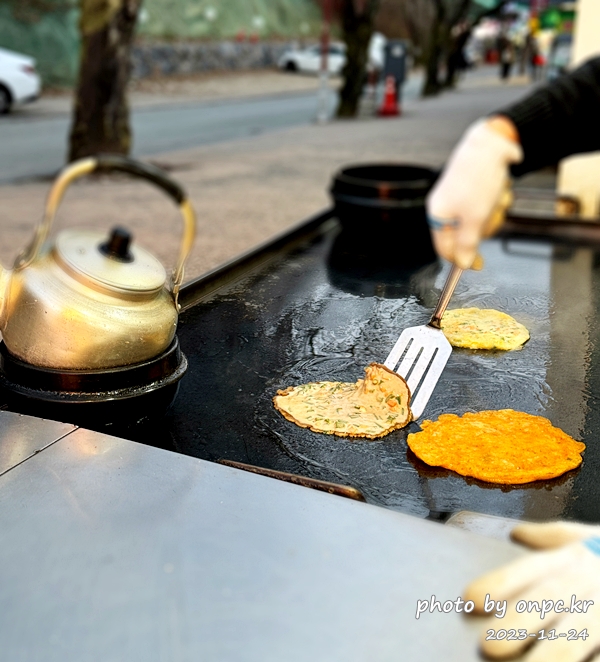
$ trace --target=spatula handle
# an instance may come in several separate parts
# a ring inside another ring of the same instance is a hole
[[[453,294],[456,286],[464,270],[457,266],[453,265],[445,283],[436,308],[428,324],[428,326],[439,329],[441,328],[441,320]]]

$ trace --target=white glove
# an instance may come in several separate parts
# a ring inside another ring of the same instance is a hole
[[[434,245],[438,254],[464,269],[471,268],[477,254],[478,245],[484,235],[486,223],[499,203],[503,192],[507,189],[509,180],[509,165],[523,160],[523,152],[519,145],[488,126],[488,120],[479,120],[467,130],[453,152],[440,178],[428,196],[426,204]]]
[[[546,549],[553,549],[564,546],[570,543],[600,536],[600,526],[562,521],[549,523],[525,523],[515,526],[510,533],[513,541],[520,543],[530,548],[539,550]]]
[[[475,613],[485,613],[486,595],[488,608],[491,600],[497,601],[494,609],[488,609],[488,613],[502,613],[502,605],[508,601],[504,617],[490,617],[484,626],[481,638],[481,651],[488,657],[494,659],[510,659],[522,653],[527,648],[534,646],[523,659],[529,662],[583,662],[600,648],[600,527],[566,523],[525,524],[515,527],[511,534],[513,538],[536,548],[553,550],[532,553],[478,579],[467,588],[464,599],[475,602]],[[542,629],[544,638],[540,639]]]

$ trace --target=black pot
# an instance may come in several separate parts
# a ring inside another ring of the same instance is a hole
[[[358,252],[378,254],[384,259],[393,257],[399,268],[409,269],[435,261],[436,257],[426,220],[425,199],[440,172],[421,166],[394,164],[366,164],[347,167],[338,172],[334,177],[330,191],[334,201],[336,214],[342,226],[348,244],[354,243]]]

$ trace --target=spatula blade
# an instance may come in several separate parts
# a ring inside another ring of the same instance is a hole
[[[411,394],[411,400],[410,407],[415,420],[421,416],[452,352],[452,347],[441,330],[428,326],[419,326],[405,329],[398,339],[384,363],[386,367],[395,371],[407,381]]]

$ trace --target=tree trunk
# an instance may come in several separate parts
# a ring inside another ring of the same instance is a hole
[[[434,7],[431,0],[403,0],[399,5],[412,47],[414,58],[420,64],[425,63],[428,43],[430,37],[431,29],[434,13]],[[393,0],[387,0],[389,3]]]
[[[466,19],[471,5],[471,0],[461,0],[455,5],[453,13],[449,12],[445,33],[446,46],[445,49],[446,73],[444,87],[450,88],[455,86],[458,73],[464,63],[463,50],[471,31]]]
[[[438,94],[442,87],[439,78],[439,73],[444,43],[444,26],[446,15],[444,0],[434,0],[435,10],[425,61],[425,79],[422,96],[433,96]]]
[[[464,49],[471,33],[471,29],[468,28],[456,35],[449,35],[449,53],[447,57],[446,72],[444,87],[449,88],[455,88],[459,75],[467,66],[464,54]]]
[[[127,96],[127,87],[130,75],[130,52],[137,16],[142,0],[80,0],[81,61],[70,138],[69,161],[99,153],[115,153],[127,155],[131,147],[131,134]]]
[[[337,112],[337,117],[355,117],[358,111],[358,106],[366,79],[366,70],[368,55],[368,48],[373,29],[375,15],[378,5],[378,0],[344,0],[341,11],[341,22],[343,38],[346,45],[346,62],[343,72],[344,83],[340,92],[340,100]]]

